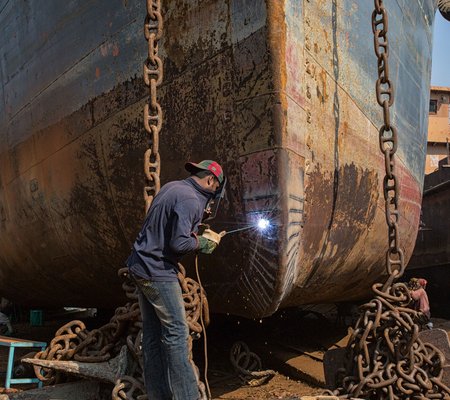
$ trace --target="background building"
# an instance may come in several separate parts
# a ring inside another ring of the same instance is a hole
[[[438,169],[439,161],[448,156],[449,152],[450,130],[450,115],[449,111],[450,87],[431,86],[429,114],[428,135],[427,156],[425,173],[428,174]]]

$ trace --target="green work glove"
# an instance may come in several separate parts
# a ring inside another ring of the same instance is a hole
[[[204,237],[200,235],[199,237],[198,235],[198,244],[199,242],[198,250],[202,253],[207,254],[211,254],[215,249],[218,245],[217,243]]]

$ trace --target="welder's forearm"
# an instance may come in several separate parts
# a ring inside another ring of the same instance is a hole
[[[173,238],[170,242],[170,247],[172,251],[178,254],[186,254],[195,250],[198,248],[198,241],[195,235],[196,234],[191,234],[191,236],[180,236]]]
[[[172,251],[181,255],[194,251],[198,246],[198,241],[194,232],[192,232],[193,228],[193,223],[197,218],[196,214],[197,208],[193,206],[192,201],[183,201],[176,206],[172,216],[172,233],[169,245]]]

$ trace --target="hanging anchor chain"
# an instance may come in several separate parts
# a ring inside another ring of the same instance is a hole
[[[405,266],[404,255],[399,242],[399,183],[395,171],[395,162],[394,158],[397,148],[397,131],[391,122],[390,108],[394,101],[394,87],[389,75],[389,67],[388,16],[382,0],[374,0],[375,8],[372,15],[372,23],[375,51],[378,61],[378,78],[376,82],[376,98],[383,111],[383,124],[379,131],[379,144],[385,160],[385,176],[383,182],[386,218],[388,229],[388,248],[386,254],[386,269],[388,277],[384,284],[377,283],[372,286],[375,297],[369,302],[361,306],[361,313],[347,346],[347,365],[337,373],[338,389],[328,393],[344,398],[385,399],[401,399],[405,398],[424,399],[443,399],[450,394],[450,389],[442,383],[444,357],[440,351],[431,344],[422,342],[418,336],[419,330],[418,321],[419,313],[407,307],[411,300],[408,288],[404,283],[393,283],[404,274]]]
[[[144,105],[144,127],[149,136],[149,146],[144,155],[144,170],[147,183],[144,188],[145,214],[148,210],[154,198],[160,189],[160,182],[161,160],[159,150],[159,136],[162,128],[163,118],[162,108],[158,101],[157,90],[163,80],[163,63],[159,55],[159,42],[163,34],[163,19],[161,5],[161,0],[146,0],[147,13],[144,23],[144,35],[148,45],[148,55],[143,67],[144,82],[149,89],[149,102]],[[202,328],[198,321],[200,314],[204,312],[204,320],[209,323],[208,303],[204,292],[194,280],[187,278],[183,266],[179,264],[178,278],[183,291],[183,298],[190,332],[198,335],[202,332]],[[134,393],[138,387],[137,383],[143,383],[142,369],[142,354],[138,354],[140,372],[134,378],[127,376],[119,379],[113,392],[113,400],[124,399],[133,399]],[[189,347],[190,361],[193,366],[196,376],[199,389],[203,399],[205,396],[205,386],[200,380],[198,369],[193,361],[192,354],[192,336],[189,335]],[[142,338],[142,331],[139,331],[138,340]],[[143,386],[139,388],[143,390]]]
[[[158,43],[162,36],[163,30],[163,19],[161,11],[161,0],[146,0],[147,12],[144,24],[144,32],[145,38],[148,44],[148,56],[143,66],[143,73],[144,81],[149,90],[149,102],[144,105],[144,127],[149,136],[149,146],[144,155],[144,171],[147,182],[144,188],[145,214],[148,211],[155,195],[160,191],[160,179],[161,161],[159,151],[159,135],[162,128],[163,118],[162,109],[157,97],[157,88],[161,85],[163,78],[163,64],[161,59],[158,54]]]
[[[39,359],[64,361],[73,360],[84,362],[105,362],[117,356],[125,345],[131,357],[131,364],[127,369],[128,374],[118,378],[112,393],[112,400],[143,400],[147,398],[143,377],[143,362],[141,345],[142,337],[142,320],[138,300],[138,292],[134,282],[128,277],[128,268],[122,268],[117,272],[123,280],[122,288],[130,301],[124,306],[117,308],[109,323],[97,329],[89,331],[83,322],[78,320],[70,322],[59,329],[48,347],[34,356]],[[144,105],[144,127],[149,136],[149,146],[144,155],[144,167],[146,182],[144,189],[145,212],[147,212],[154,198],[160,189],[160,179],[161,161],[159,151],[159,137],[162,127],[163,118],[162,109],[157,99],[157,88],[161,85],[163,78],[163,63],[158,54],[158,44],[163,32],[163,19],[161,9],[161,0],[146,0],[147,12],[144,24],[144,34],[148,44],[148,56],[144,64],[144,81],[149,89],[149,102]],[[203,317],[204,326],[209,325],[209,315],[208,304],[205,292],[195,280],[186,277],[184,266],[179,264],[178,278],[183,291],[183,297],[189,329],[191,333],[189,340],[190,360],[196,373],[201,398],[206,399],[205,385],[200,381],[198,370],[192,359],[192,336],[201,335],[202,327],[198,320]],[[51,369],[34,366],[36,376],[47,384],[59,383],[65,379],[62,373]]]

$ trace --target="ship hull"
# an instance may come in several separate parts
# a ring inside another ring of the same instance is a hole
[[[287,0],[164,1],[165,28],[160,50],[164,60],[165,78],[159,93],[164,113],[164,126],[161,135],[162,183],[184,177],[184,160],[217,159],[229,178],[226,198],[213,227],[217,230],[246,225],[261,216],[269,217],[273,227],[263,235],[253,230],[226,237],[212,256],[200,257],[201,273],[213,311],[253,317],[268,316],[280,308],[304,304],[362,298],[384,271],[384,254],[387,244],[382,187],[384,161],[379,152],[377,135],[383,113],[375,101],[376,59],[372,49],[371,6],[355,0],[308,2]],[[147,49],[142,32],[145,1],[98,1],[94,3],[80,0],[63,5],[55,1],[37,5],[24,1],[0,5],[1,36],[0,189],[0,293],[18,302],[40,306],[115,306],[124,300],[116,272],[123,265],[143,219],[143,154],[148,141],[142,122],[142,110],[148,93],[140,76]],[[436,2],[428,0],[386,2],[390,16],[391,71],[397,95],[392,117],[399,131],[398,173],[400,177],[401,243],[407,257],[411,254],[419,219],[425,149],[431,56],[431,34]]]

